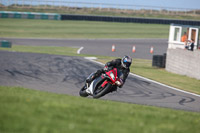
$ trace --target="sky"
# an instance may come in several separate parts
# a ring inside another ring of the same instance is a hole
[[[164,8],[166,7],[177,8],[181,8],[196,9],[200,9],[200,0],[50,0],[52,1],[62,1],[75,2],[79,2],[96,3],[104,3],[109,4],[126,5],[135,5],[152,6]],[[10,2],[20,1],[22,2],[23,0],[4,0],[0,0],[0,2],[3,2],[3,4]],[[40,1],[44,1],[42,0],[25,0],[23,1]],[[55,3],[57,2],[53,2]]]
[[[134,5],[141,5],[152,6],[167,7],[184,8],[200,9],[200,0],[70,0],[71,1],[87,2],[100,3],[108,3],[117,4]],[[69,0],[65,0],[68,1],[69,1]]]

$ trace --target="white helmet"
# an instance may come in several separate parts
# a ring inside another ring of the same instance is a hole
[[[122,67],[127,68],[129,68],[132,62],[132,58],[129,56],[125,55],[121,60]]]

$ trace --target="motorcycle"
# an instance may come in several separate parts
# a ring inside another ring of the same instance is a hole
[[[98,77],[96,78],[90,83],[85,82],[85,84],[81,89],[79,93],[81,97],[93,96],[93,98],[99,98],[111,92],[116,90],[117,86],[119,86],[118,87],[122,85],[123,81],[119,78],[122,74],[117,68],[114,68],[102,74]],[[86,80],[89,79],[91,79],[94,74],[93,72]]]

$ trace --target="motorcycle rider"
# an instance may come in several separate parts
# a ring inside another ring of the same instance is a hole
[[[125,83],[126,79],[127,78],[130,71],[130,70],[129,66],[130,67],[132,62],[132,58],[129,56],[125,55],[122,59],[119,58],[106,63],[104,69],[97,70],[96,74],[95,72],[94,75],[93,74],[92,78],[86,80],[87,84],[88,83],[92,82],[95,78],[99,77],[102,73],[106,73],[105,72],[110,70],[114,68],[117,68],[118,71],[122,73],[122,75],[118,76],[121,80],[121,86],[119,86],[121,89],[124,83]],[[117,87],[115,88],[113,89],[115,90],[117,89]]]

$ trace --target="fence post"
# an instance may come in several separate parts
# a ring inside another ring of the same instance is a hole
[[[193,13],[194,11],[194,15],[196,15],[196,10],[194,9]]]

